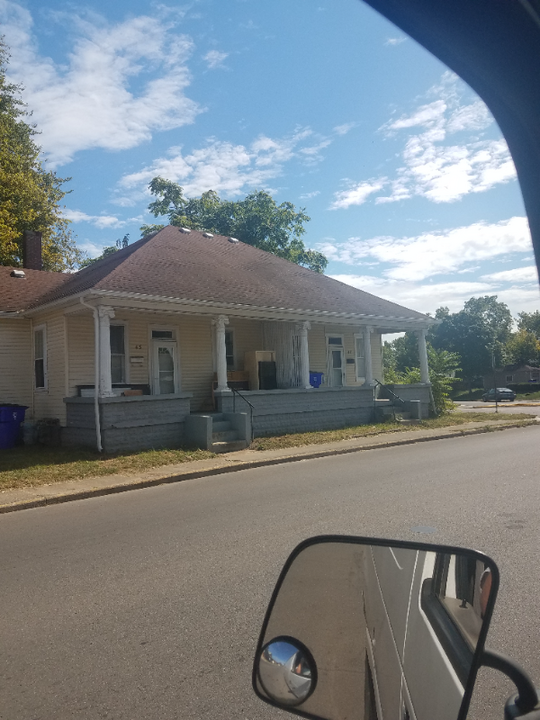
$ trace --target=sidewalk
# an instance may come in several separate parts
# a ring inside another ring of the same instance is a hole
[[[261,451],[247,450],[219,455],[215,458],[174,465],[167,465],[134,475],[114,475],[67,481],[37,487],[0,491],[0,513],[32,508],[149,487],[169,483],[227,473],[264,466],[383,448],[503,430],[525,425],[513,418],[488,425],[483,422],[475,422],[443,428],[414,430],[357,438],[322,444],[274,450]],[[536,425],[536,420],[531,420],[527,425]]]

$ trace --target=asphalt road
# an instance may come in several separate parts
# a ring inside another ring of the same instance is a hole
[[[494,403],[485,403],[478,401],[461,401],[458,405],[458,410],[468,412],[481,412],[487,414],[492,414],[496,412],[510,415],[519,414],[527,414],[540,416],[540,404],[536,400],[534,404],[529,405],[509,402],[498,403],[496,408]]]
[[[264,611],[282,564],[296,543],[314,533],[341,533],[442,542],[471,546],[490,554],[500,565],[502,583],[488,644],[518,660],[540,683],[540,584],[538,576],[540,497],[538,446],[540,431],[537,426],[269,467],[0,516],[0,716],[1,720],[90,719],[147,720],[240,718],[244,720],[286,717],[255,699],[250,687],[251,660]],[[512,684],[493,670],[482,671],[471,718],[503,718],[503,699],[512,691]]]

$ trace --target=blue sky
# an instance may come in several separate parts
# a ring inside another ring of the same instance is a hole
[[[358,0],[202,0],[176,5],[144,1],[88,2],[0,0],[0,26],[11,51],[10,78],[24,86],[24,97],[41,132],[40,142],[47,165],[71,180],[65,208],[81,248],[93,256],[126,233],[135,241],[141,224],[155,220],[147,213],[149,181],[157,174],[181,184],[189,198],[212,188],[223,198],[240,199],[254,189],[267,189],[278,202],[288,200],[311,216],[304,242],[329,256],[328,275],[417,310],[432,313],[443,304],[456,312],[470,296],[498,295],[515,313],[540,309],[540,298],[528,227],[513,164],[502,136],[482,102],[452,73],[409,38]]]

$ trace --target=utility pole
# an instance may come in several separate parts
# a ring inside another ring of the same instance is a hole
[[[495,404],[495,413],[498,413],[498,407],[497,392],[496,381],[495,358],[495,353],[493,348],[492,351],[492,359],[493,381],[494,392]]]

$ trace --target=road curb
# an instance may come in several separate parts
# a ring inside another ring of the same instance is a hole
[[[530,420],[501,425],[489,425],[473,428],[456,429],[431,435],[420,435],[416,437],[391,440],[360,446],[309,451],[305,453],[258,460],[236,462],[232,461],[229,465],[201,470],[188,471],[184,473],[155,478],[136,480],[132,482],[42,497],[0,505],[0,514],[61,504],[73,501],[116,494],[168,484],[262,467],[355,453],[366,451],[460,437],[529,426],[539,424],[534,420]]]

